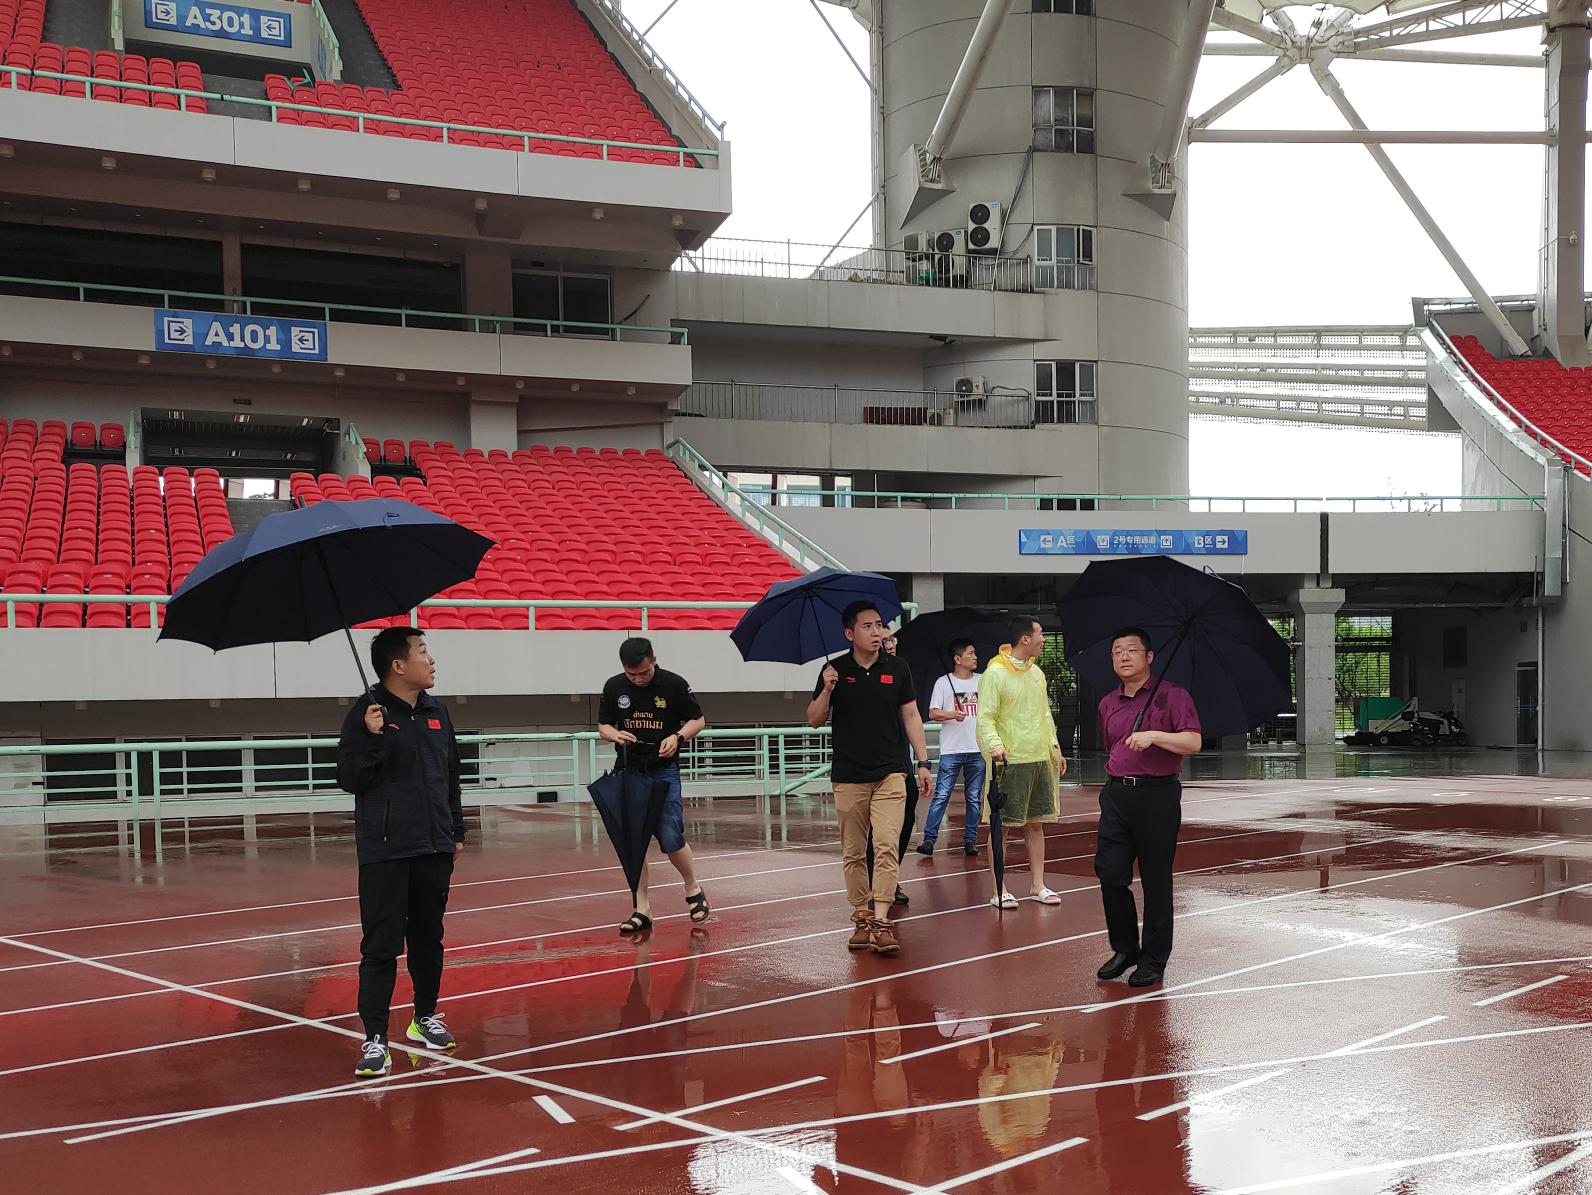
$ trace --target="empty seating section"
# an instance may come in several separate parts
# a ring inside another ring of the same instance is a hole
[[[267,99],[356,113],[655,146],[676,145],[676,139],[639,94],[571,0],[522,0],[508,5],[496,0],[364,0],[360,8],[400,87],[396,92],[326,81],[295,87],[282,75],[267,75]],[[367,119],[366,132],[418,140],[441,141],[441,129]],[[355,117],[282,110],[278,119],[288,123],[352,130],[359,127]],[[532,139],[532,152],[594,158],[603,156],[597,145]],[[449,133],[450,143],[524,150],[523,139],[492,134]],[[678,166],[680,156],[659,150],[610,149],[609,159]]]
[[[291,494],[301,505],[327,499],[398,498],[441,513],[497,541],[474,579],[439,596],[458,599],[533,599],[754,601],[774,582],[797,575],[793,564],[703,494],[662,452],[551,449],[460,453],[451,443],[410,442],[408,454],[425,478],[293,476]],[[542,629],[632,629],[639,626],[639,609],[582,607],[538,610],[535,625]],[[432,607],[419,612],[423,628],[524,629],[527,613],[500,608]],[[740,618],[740,610],[650,610],[649,629],[728,629]],[[403,450],[402,442],[389,440],[383,447]]]
[[[0,427],[0,587],[7,594],[89,595],[165,595],[178,586],[205,552],[230,536],[233,530],[219,475],[214,469],[157,469],[114,464],[62,463],[68,441],[75,448],[94,448],[92,424],[45,421],[18,419]],[[148,604],[35,602],[16,606],[16,627],[149,627]],[[98,431],[99,447],[114,449],[125,445],[125,432],[119,425],[106,425]],[[0,604],[0,625],[6,625],[5,607]]]
[[[1567,368],[1552,358],[1497,359],[1474,336],[1455,336],[1452,343],[1474,371],[1525,419],[1581,458],[1592,459],[1592,370]],[[1565,456],[1566,461],[1586,475],[1588,468]]]
[[[0,64],[25,70],[69,75],[112,83],[119,82],[194,91],[204,91],[202,72],[196,63],[58,45],[41,41],[46,0],[0,0]],[[84,96],[92,90],[93,100],[170,110],[207,111],[206,100],[194,96],[183,100],[173,94],[110,86],[96,87],[83,82],[8,73],[0,76],[0,86],[56,95]]]

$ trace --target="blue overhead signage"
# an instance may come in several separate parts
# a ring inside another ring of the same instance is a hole
[[[1073,555],[1096,556],[1165,555],[1247,555],[1247,530],[1220,529],[1164,530],[1065,529],[1020,529],[1018,547],[1019,555]]]
[[[221,356],[241,356],[287,360],[323,362],[327,360],[327,325],[320,320],[288,319],[179,310],[159,309],[154,312],[154,346],[158,351],[185,352]]]
[[[146,25],[150,28],[186,35],[260,44],[286,49],[292,47],[292,21],[287,13],[207,0],[144,0]]]

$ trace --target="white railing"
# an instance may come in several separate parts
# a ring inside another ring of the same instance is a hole
[[[673,266],[678,271],[782,279],[918,286],[936,289],[1029,292],[1034,290],[1034,265],[1027,257],[1006,257],[825,245],[810,243],[714,238],[696,250],[684,252]]]
[[[1033,428],[1036,402],[1030,395],[1015,393],[972,395],[949,391],[783,385],[706,380],[693,382],[680,402],[679,414],[698,417],[866,425],[995,428]]]

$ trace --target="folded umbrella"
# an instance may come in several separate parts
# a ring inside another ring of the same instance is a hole
[[[745,660],[801,664],[850,649],[841,618],[842,611],[855,600],[872,602],[887,623],[902,615],[902,608],[893,580],[873,572],[842,572],[825,566],[805,576],[773,584],[759,602],[745,612],[730,635]]]
[[[326,501],[268,516],[253,529],[224,541],[202,558],[169,602],[160,638],[195,642],[216,650],[269,642],[310,641],[342,628],[365,683],[364,667],[349,629],[354,624],[403,614],[442,590],[471,579],[493,541],[426,509],[397,500],[368,499],[351,502]]]
[[[917,616],[904,624],[896,636],[898,656],[906,660],[918,687],[918,701],[921,715],[927,720],[933,688],[938,679],[954,670],[949,645],[959,638],[972,639],[979,661],[978,672],[994,657],[1004,639],[1005,625],[972,608],[961,607]]]
[[[986,801],[989,814],[991,856],[997,899],[1005,892],[1004,832],[1001,819],[1005,801],[1005,795],[1002,788],[1007,766],[1003,763],[996,763],[992,765]]]
[[[615,769],[602,775],[587,787],[612,841],[633,897],[638,887],[651,839],[657,834],[668,791],[668,782],[647,773]]]
[[[1152,636],[1154,686],[1167,679],[1190,691],[1207,737],[1245,733],[1291,703],[1290,648],[1239,586],[1215,574],[1196,569],[1163,555],[1091,563],[1057,607],[1067,659],[1099,694],[1118,686],[1110,655],[1112,634],[1124,626],[1139,626]]]

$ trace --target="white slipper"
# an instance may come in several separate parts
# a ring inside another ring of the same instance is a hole
[[[998,897],[992,897],[989,902],[992,907],[1003,910],[1014,910],[1019,908],[1019,901],[1009,893],[1004,892]]]
[[[1030,897],[1035,902],[1043,905],[1054,906],[1062,903],[1060,895],[1046,887]]]

